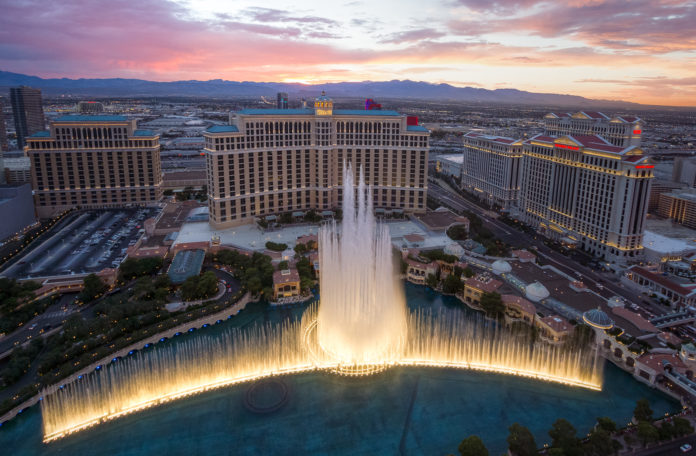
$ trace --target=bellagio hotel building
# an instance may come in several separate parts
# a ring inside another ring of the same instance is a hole
[[[386,110],[333,110],[333,101],[323,94],[315,100],[313,108],[297,109],[246,109],[230,115],[229,125],[211,127],[204,133],[206,146],[210,224],[216,229],[251,223],[257,218],[281,213],[310,210],[324,211],[339,208],[342,200],[342,166],[349,161],[355,170],[363,168],[366,183],[372,187],[374,208],[399,209],[409,213],[424,212],[426,207],[428,150],[429,130],[417,124],[417,119]]]
[[[90,208],[115,207],[133,204],[149,204],[160,200],[162,196],[161,186],[162,180],[159,136],[148,130],[137,129],[136,121],[123,116],[111,115],[66,115],[51,122],[50,130],[39,132],[27,138],[26,154],[31,159],[32,186],[34,191],[35,204],[39,217],[49,217],[64,210],[75,207]]]

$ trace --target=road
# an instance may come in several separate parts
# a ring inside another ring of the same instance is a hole
[[[688,443],[692,445],[692,447],[696,448],[696,436],[692,435],[678,439],[672,442],[665,443],[651,448],[636,451],[632,453],[625,453],[626,455],[637,456],[673,456],[687,454],[689,455],[696,454],[696,449],[686,453],[682,453],[679,448],[682,444]]]
[[[581,265],[572,259],[549,247],[544,242],[543,237],[528,234],[504,223],[495,218],[496,214],[479,206],[437,182],[431,180],[429,184],[428,193],[433,198],[458,211],[471,211],[478,215],[482,220],[487,228],[492,231],[497,238],[515,248],[534,248],[546,263],[554,266],[568,275],[576,277],[592,290],[606,299],[618,295],[630,303],[634,303],[642,309],[638,312],[648,319],[653,315],[664,315],[667,309],[651,302],[644,301],[645,296],[625,287],[620,283],[618,275],[614,273],[597,271],[589,267]]]
[[[17,330],[0,339],[0,354],[36,337],[42,332],[59,326],[72,314],[78,311],[78,306],[73,303],[77,295],[76,293],[62,295],[62,296],[48,307],[45,312],[35,317]]]

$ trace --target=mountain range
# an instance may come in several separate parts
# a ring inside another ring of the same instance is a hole
[[[222,98],[267,96],[274,98],[277,92],[287,92],[290,96],[312,98],[324,91],[332,97],[389,98],[401,98],[443,100],[480,103],[547,105],[580,107],[601,106],[626,107],[638,105],[630,102],[606,100],[595,100],[573,95],[531,92],[514,89],[498,89],[492,90],[470,87],[458,87],[443,83],[438,84],[407,80],[344,82],[308,85],[296,83],[287,83],[215,80],[202,81],[194,80],[162,82],[134,79],[113,78],[99,79],[48,79],[10,72],[0,71],[0,92],[8,92],[8,88],[24,85],[41,89],[46,96],[111,97],[174,96]]]

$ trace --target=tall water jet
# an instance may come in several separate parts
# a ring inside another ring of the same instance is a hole
[[[373,215],[372,190],[366,186],[362,170],[356,192],[352,167],[349,163],[343,170],[343,219],[340,229],[334,220],[319,230],[319,250],[321,269],[320,283],[321,295],[317,321],[317,341],[321,348],[332,358],[345,367],[372,366],[393,364],[400,358],[407,333],[405,297],[392,265],[392,254],[389,230],[385,224],[377,222]]]

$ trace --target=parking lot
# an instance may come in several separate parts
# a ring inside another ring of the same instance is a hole
[[[33,278],[94,272],[107,268],[116,268],[125,258],[128,247],[134,245],[144,233],[143,224],[144,220],[156,216],[159,208],[129,208],[127,209],[107,209],[80,212],[70,216],[57,227],[53,235],[34,247],[5,270],[0,272],[1,276],[16,278]]]

